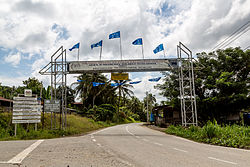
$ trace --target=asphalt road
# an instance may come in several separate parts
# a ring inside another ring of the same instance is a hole
[[[136,166],[141,167],[195,167],[199,166],[204,167],[228,167],[235,166],[250,167],[250,150],[245,150],[215,146],[193,142],[185,139],[165,134],[161,132],[150,129],[139,124],[126,124],[112,127],[101,130],[88,135],[77,137],[68,137],[56,139],[20,141],[4,141],[0,142],[0,167],[12,167],[19,164],[23,167],[97,167],[107,167],[111,166],[118,167]]]

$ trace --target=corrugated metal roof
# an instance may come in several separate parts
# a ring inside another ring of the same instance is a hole
[[[13,100],[7,99],[0,96],[0,101],[13,102]]]

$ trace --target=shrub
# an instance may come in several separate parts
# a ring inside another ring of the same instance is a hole
[[[215,137],[217,137],[218,133],[218,126],[216,121],[215,120],[213,124],[211,121],[208,121],[206,125],[202,128],[203,136],[208,138],[211,139]]]

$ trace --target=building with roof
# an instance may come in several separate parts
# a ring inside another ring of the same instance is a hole
[[[11,112],[13,107],[13,100],[7,99],[3,97],[0,96],[0,112]]]

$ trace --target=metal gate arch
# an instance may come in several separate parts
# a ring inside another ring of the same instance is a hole
[[[61,85],[61,111],[63,116],[62,123],[62,127],[66,129],[67,123],[66,117],[67,113],[67,100],[66,96],[67,88],[67,74],[97,73],[98,72],[102,73],[115,72],[136,72],[159,71],[167,71],[171,69],[175,69],[178,70],[180,95],[179,98],[181,102],[181,108],[182,124],[183,126],[194,125],[198,125],[195,89],[194,80],[194,72],[192,52],[183,44],[180,41],[177,47],[177,58],[159,59],[144,59],[122,60],[113,60],[91,61],[66,61],[66,49],[64,49],[62,45],[51,57],[51,61],[44,67],[38,72],[42,75],[50,75],[51,79],[51,100],[56,99],[56,89]],[[52,119],[52,113],[51,116]],[[52,121],[51,124],[52,127]]]

